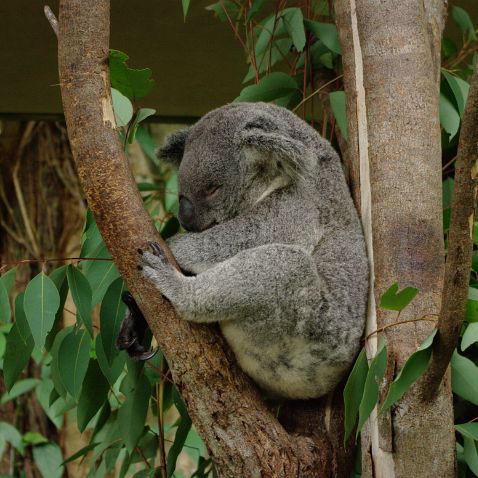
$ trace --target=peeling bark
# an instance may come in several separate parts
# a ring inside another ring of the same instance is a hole
[[[360,178],[354,180],[356,203],[360,203],[375,279],[368,318],[368,330],[379,328],[396,321],[396,313],[375,308],[373,304],[393,282],[399,281],[401,287],[412,286],[419,288],[420,294],[401,314],[402,320],[436,314],[440,311],[443,270],[443,247],[441,205],[441,162],[439,117],[438,113],[439,43],[443,26],[444,2],[437,0],[418,2],[406,0],[397,5],[393,0],[375,1],[335,0],[337,23],[342,46],[349,132],[350,155]],[[423,403],[418,383],[390,410],[379,419],[373,413],[362,433],[363,475],[388,478],[417,476],[421,477],[455,477],[453,413],[449,376],[434,401]],[[389,365],[385,381],[390,381],[409,356],[432,330],[433,322],[422,321],[388,328],[386,332],[389,354]],[[374,342],[368,344],[368,357],[374,354]]]
[[[122,276],[142,309],[150,327],[169,363],[173,377],[184,399],[193,422],[206,443],[220,475],[226,477],[321,477],[346,477],[350,461],[343,447],[343,428],[340,424],[340,406],[331,413],[329,422],[338,428],[325,427],[324,414],[311,413],[311,404],[289,404],[300,419],[300,423],[288,433],[263,403],[256,388],[236,364],[229,349],[215,327],[191,324],[178,318],[170,304],[162,299],[157,290],[140,276],[137,270],[137,248],[144,247],[146,241],[162,242],[143,206],[115,127],[111,103],[107,62],[109,41],[109,0],[61,0],[60,5],[58,44],[61,93],[71,146],[83,190],[108,248]],[[312,415],[323,424],[308,431],[306,421]]]

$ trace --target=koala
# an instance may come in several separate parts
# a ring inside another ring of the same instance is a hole
[[[171,267],[157,244],[151,243],[148,250],[138,250],[142,273],[171,303],[184,320],[205,324],[217,323],[241,367],[269,397],[291,399],[308,399],[322,396],[334,388],[351,365],[358,351],[364,327],[368,288],[369,270],[362,228],[347,186],[339,157],[330,144],[310,126],[288,110],[271,104],[259,103],[233,103],[210,112],[190,128],[172,134],[158,155],[178,167],[179,195],[179,221],[187,232],[170,238],[169,245],[183,272]],[[136,342],[135,321],[130,319],[123,335],[123,345]],[[147,357],[149,353],[141,347],[137,354]]]

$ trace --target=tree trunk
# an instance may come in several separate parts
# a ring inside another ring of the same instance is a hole
[[[438,88],[440,39],[444,21],[444,2],[436,0],[421,2],[405,0],[398,4],[394,0],[374,1],[336,0],[337,23],[342,46],[349,132],[349,148],[359,179],[354,185],[355,200],[360,205],[375,282],[370,299],[367,328],[369,332],[398,320],[395,313],[375,308],[383,292],[397,280],[401,287],[412,286],[419,289],[419,295],[402,313],[400,320],[439,314],[443,278],[444,254],[442,223],[440,130],[438,110],[439,92]],[[422,401],[419,382],[387,413],[378,419],[374,412],[362,434],[362,452],[363,476],[391,478],[398,477],[455,477],[455,452],[452,399],[449,376],[447,375],[435,400],[430,402]],[[408,357],[433,329],[433,321],[422,321],[388,328],[385,334],[389,352],[386,381],[390,382]],[[376,338],[368,343],[368,356],[373,355],[376,348]]]

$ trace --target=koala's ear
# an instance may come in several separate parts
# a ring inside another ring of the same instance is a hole
[[[184,153],[186,141],[189,133],[189,128],[186,129],[178,130],[167,137],[165,143],[162,147],[158,149],[157,154],[159,158],[164,160],[178,167],[182,159]]]
[[[294,181],[308,171],[312,160],[310,151],[303,143],[289,136],[277,131],[265,131],[261,128],[252,128],[244,131],[241,136],[241,142],[245,150],[246,157],[248,156],[254,161],[258,161],[260,157],[269,162],[269,165],[277,168],[278,172]],[[250,154],[251,149],[253,153],[263,153],[261,154]]]

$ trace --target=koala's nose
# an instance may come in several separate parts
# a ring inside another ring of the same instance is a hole
[[[181,224],[187,231],[193,232],[197,232],[197,226],[195,222],[195,216],[193,204],[189,201],[186,197],[182,196],[179,201],[179,213],[178,217]]]

